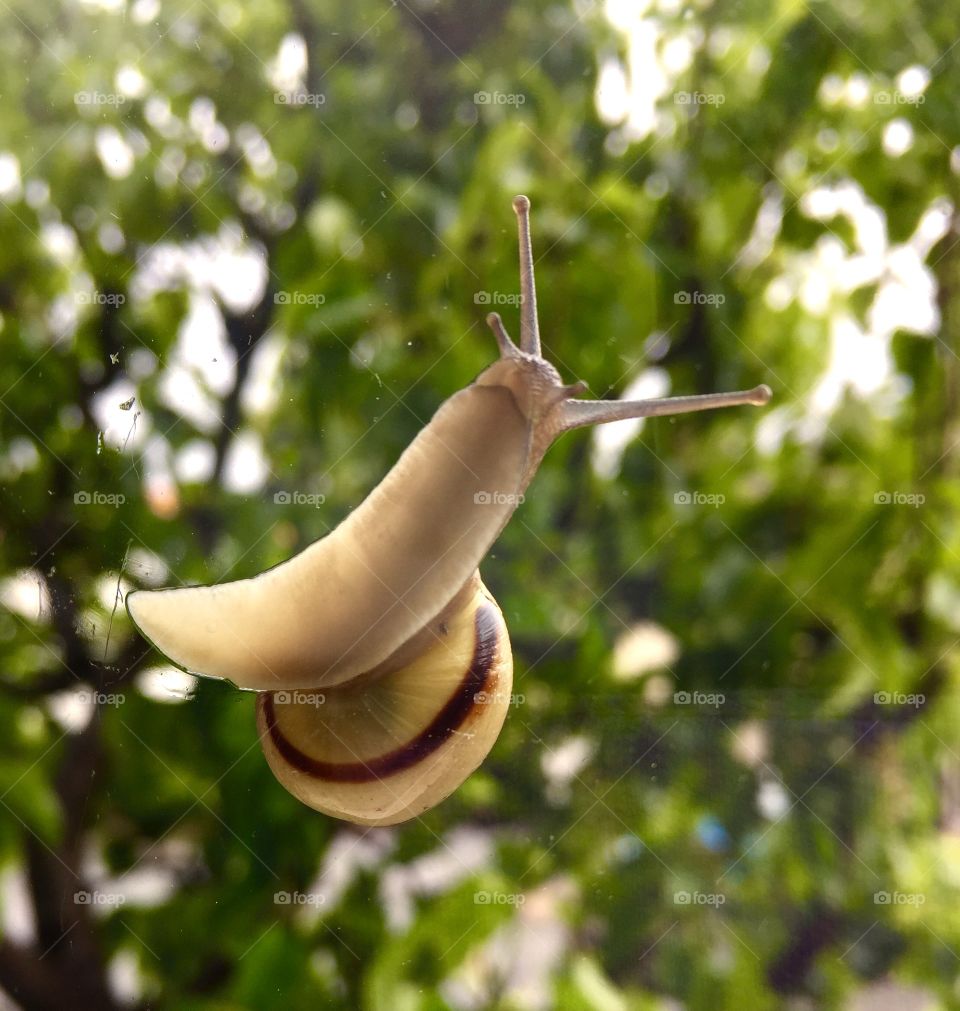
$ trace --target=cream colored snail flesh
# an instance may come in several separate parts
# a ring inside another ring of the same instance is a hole
[[[505,718],[512,682],[512,651],[502,613],[480,579],[478,567],[509,518],[552,441],[569,429],[623,419],[668,415],[734,405],[764,405],[772,395],[765,385],[748,391],[632,402],[580,400],[583,384],[564,385],[556,369],[541,356],[527,197],[514,198],[520,237],[521,339],[515,346],[496,312],[486,317],[499,345],[499,359],[442,405],[379,485],[335,530],[284,563],[252,578],[210,586],[130,592],[126,602],[132,620],[156,647],[188,672],[225,679],[258,692],[257,725],[266,760],[282,785],[313,809],[359,824],[390,825],[417,816],[445,799],[478,767],[495,742]]]

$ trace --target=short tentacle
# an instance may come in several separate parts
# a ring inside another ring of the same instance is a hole
[[[545,405],[548,409],[559,403],[581,396],[587,389],[587,384],[583,381],[579,380],[571,384],[560,385],[544,391]]]
[[[486,318],[486,322],[493,332],[496,338],[500,352],[500,357],[504,359],[511,358],[516,358],[520,356],[520,351],[514,343],[507,332],[500,316],[497,312],[490,312]]]

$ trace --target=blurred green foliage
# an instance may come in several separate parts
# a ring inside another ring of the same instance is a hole
[[[0,611],[0,857],[5,875],[0,985],[25,1008],[118,1007],[125,979],[140,1006],[188,1008],[741,1008],[881,1006],[955,1007],[960,999],[960,769],[956,650],[960,618],[958,496],[958,71],[954,12],[936,4],[609,5],[631,36],[590,3],[264,2],[145,0],[107,4],[12,0],[0,13],[0,467],[0,572],[9,577]],[[170,705],[144,690],[143,670],[163,662],[133,632],[115,592],[147,579],[147,548],[167,563],[170,581],[203,583],[258,573],[329,530],[373,487],[440,403],[493,360],[483,293],[517,293],[516,242],[511,196],[531,195],[544,347],[564,376],[614,397],[647,368],[664,369],[676,394],[771,384],[773,406],[650,422],[624,447],[617,476],[598,474],[589,433],[559,441],[482,571],[509,620],[521,695],[487,763],[445,804],[399,829],[362,833],[307,810],[275,783],[255,743],[252,697],[203,681],[189,701]],[[160,244],[209,244],[215,236],[259,253],[268,270],[236,303],[189,269],[141,290]],[[192,304],[213,297],[224,322],[229,381],[218,387],[195,360],[186,412],[165,391]],[[261,445],[266,469],[258,487],[230,484],[231,455],[242,440]],[[634,105],[657,116],[654,129],[614,122],[623,66]],[[94,718],[68,731],[57,714],[75,691],[98,692]],[[279,357],[266,408],[245,399],[269,345]],[[409,884],[428,853],[461,868],[433,890]],[[626,675],[615,676],[614,651],[638,625],[649,632]],[[910,328],[890,298],[928,300],[937,320]],[[650,622],[674,638],[678,654],[649,661]],[[321,508],[274,502],[285,488],[325,495]],[[124,890],[148,872],[168,883],[149,900]],[[120,908],[77,903],[76,893],[127,894]],[[846,194],[845,210],[817,213],[816,191]],[[319,896],[312,908],[276,904],[280,892]],[[186,450],[210,462],[208,475],[182,470]],[[412,890],[408,918],[396,914],[398,880]],[[464,862],[464,839],[483,840],[485,859]],[[307,63],[297,79],[293,35],[304,41]],[[549,771],[568,757],[567,783]]]

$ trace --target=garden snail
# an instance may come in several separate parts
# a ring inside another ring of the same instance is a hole
[[[333,531],[286,562],[252,578],[212,586],[131,591],[125,604],[142,634],[181,668],[259,691],[256,722],[267,761],[282,785],[311,808],[358,824],[389,825],[417,816],[450,795],[485,758],[502,728],[512,685],[512,654],[503,615],[479,578],[478,566],[511,515],[548,447],[563,431],[622,419],[668,415],[725,406],[766,403],[772,394],[766,385],[749,391],[633,402],[576,400],[584,384],[564,385],[556,369],[541,357],[527,196],[514,198],[520,236],[521,340],[517,348],[495,312],[486,317],[499,345],[499,358],[469,385],[445,401],[375,490]]]

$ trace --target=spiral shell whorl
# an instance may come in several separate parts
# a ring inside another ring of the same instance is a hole
[[[416,816],[447,797],[473,772],[493,746],[506,716],[512,685],[512,656],[504,619],[496,603],[478,578],[474,595],[447,623],[445,636],[401,670],[375,678],[324,690],[324,694],[305,692],[261,692],[257,707],[258,731],[267,761],[280,782],[301,801],[319,811],[364,825],[391,825]]]

